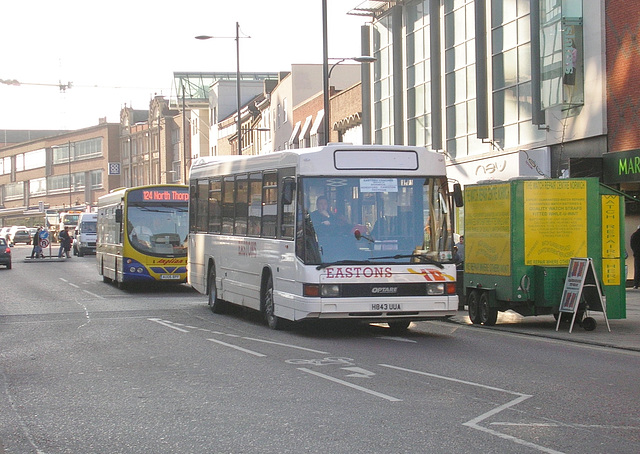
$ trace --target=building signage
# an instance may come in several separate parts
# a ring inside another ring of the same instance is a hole
[[[120,163],[118,162],[112,162],[108,163],[108,175],[119,175],[121,174],[120,167]]]
[[[447,167],[447,176],[465,185],[473,184],[483,180],[506,181],[515,177],[542,177],[549,178],[551,166],[550,151],[548,147],[529,150],[521,150],[463,162],[450,164]]]
[[[630,182],[640,182],[640,150],[632,150],[621,152],[611,152],[603,154],[603,171],[604,183],[608,184]]]

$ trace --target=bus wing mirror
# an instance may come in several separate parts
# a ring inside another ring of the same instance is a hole
[[[121,208],[117,208],[115,211],[115,220],[117,223],[121,223],[122,221],[122,210]]]
[[[294,180],[290,178],[285,178],[283,182],[283,186],[282,201],[284,205],[289,205],[293,203],[295,190],[296,185]]]
[[[458,182],[453,185],[453,194],[454,202],[457,207],[462,207],[464,204],[463,200],[463,196],[461,186]]]

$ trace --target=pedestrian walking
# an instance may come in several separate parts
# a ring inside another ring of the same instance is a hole
[[[32,259],[37,258],[43,258],[42,250],[40,246],[40,234],[42,227],[38,227],[32,238],[33,244],[33,246],[30,258]]]
[[[65,227],[64,230],[59,233],[58,238],[60,245],[58,254],[58,258],[62,258],[64,252],[65,256],[66,254],[66,258],[70,258],[71,238],[68,232],[68,227]]]
[[[636,231],[631,235],[630,242],[630,246],[632,250],[634,258],[634,273],[633,288],[637,290],[640,285],[640,224]]]

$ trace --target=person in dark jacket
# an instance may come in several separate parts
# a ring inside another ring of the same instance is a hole
[[[634,260],[634,273],[633,288],[637,290],[640,285],[640,224],[636,231],[631,235],[630,242],[630,246],[633,252]]]
[[[66,254],[66,258],[70,258],[71,238],[68,232],[68,227],[65,227],[64,230],[59,233],[58,238],[60,245],[58,254],[58,258],[62,258],[63,252]]]
[[[42,251],[40,245],[40,234],[42,227],[38,227],[32,238],[33,243],[33,247],[30,258],[32,259],[36,258],[40,258],[43,257]]]

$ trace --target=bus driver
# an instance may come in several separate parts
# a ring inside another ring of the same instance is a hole
[[[316,210],[310,214],[311,220],[314,226],[317,227],[321,225],[330,226],[334,220],[332,213],[329,210],[329,204],[328,199],[324,196],[319,196],[316,200]]]

